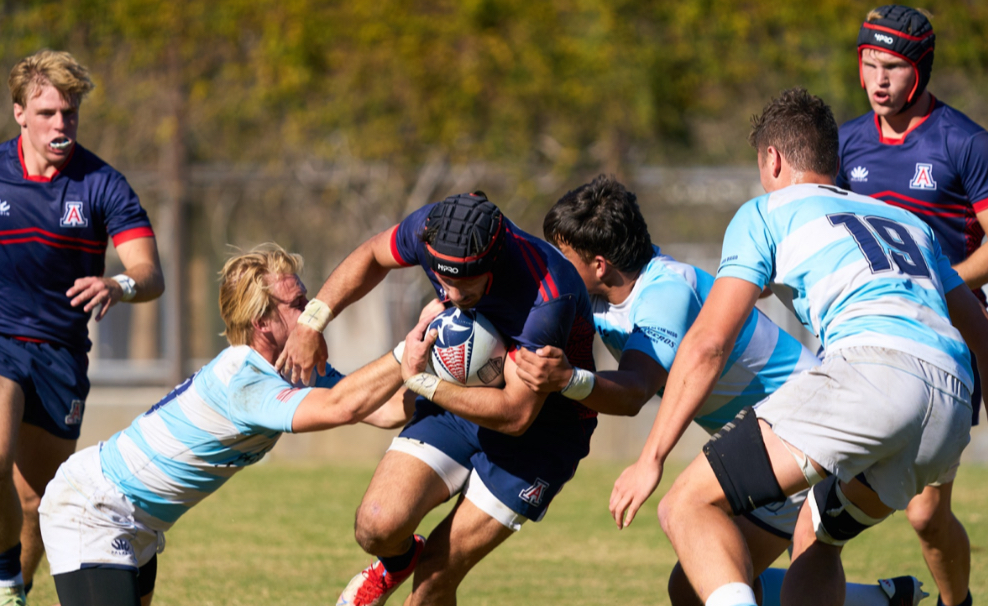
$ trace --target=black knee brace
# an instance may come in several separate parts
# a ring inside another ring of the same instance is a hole
[[[813,516],[814,530],[819,541],[838,546],[843,545],[866,529],[881,522],[884,518],[872,518],[847,499],[840,487],[838,477],[831,475],[811,488],[811,494],[807,497]]]
[[[746,513],[765,505],[785,500],[785,496],[775,477],[762,437],[756,415],[751,407],[745,407],[738,415],[711,438],[703,448],[703,452],[712,468],[717,479],[720,484],[735,515]]]

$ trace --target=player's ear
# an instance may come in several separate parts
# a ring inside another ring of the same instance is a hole
[[[610,271],[611,267],[606,258],[600,255],[596,255],[593,259],[591,264],[594,270],[595,276],[597,279],[603,281],[604,276]]]
[[[22,128],[26,126],[25,108],[19,104],[15,103],[13,105],[13,113],[15,120]]]
[[[766,160],[769,164],[770,171],[773,178],[778,178],[782,171],[783,158],[778,149],[771,145],[766,148]]]

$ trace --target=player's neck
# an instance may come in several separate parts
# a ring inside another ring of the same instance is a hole
[[[883,138],[900,139],[913,128],[923,121],[931,109],[933,98],[929,91],[924,90],[918,102],[902,112],[893,116],[879,116]]]
[[[26,143],[26,134],[22,133],[20,141],[22,162],[26,176],[37,177],[51,178],[61,170],[71,156],[71,151],[66,157],[55,162],[50,161],[42,155],[37,153],[29,143]]]
[[[633,290],[640,272],[628,273],[616,270],[612,274],[606,285],[605,299],[612,305],[618,305],[624,302],[630,295]]]

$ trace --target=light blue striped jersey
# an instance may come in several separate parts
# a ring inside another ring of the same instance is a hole
[[[940,249],[929,226],[914,215],[880,201],[826,185],[806,184],[792,186],[754,199],[743,205],[727,229],[718,277],[737,277],[763,288],[767,284],[809,330],[818,336],[827,352],[855,346],[877,346],[906,352],[953,374],[972,389],[972,373],[967,347],[949,319],[944,293],[964,284]]]
[[[311,388],[295,388],[277,373],[270,363],[249,346],[234,346],[226,349],[194,375],[177,387],[125,429],[114,435],[102,445],[100,456],[103,473],[140,511],[142,521],[157,530],[167,530],[181,515],[217,489],[237,471],[258,461],[273,448],[282,432],[291,432],[293,414]],[[328,366],[326,376],[317,378],[316,387],[332,387],[344,376]]]
[[[677,261],[654,247],[653,257],[640,273],[629,297],[620,304],[610,304],[601,296],[592,296],[595,326],[605,345],[617,361],[625,350],[636,350],[648,355],[668,371],[671,367],[681,341],[695,320],[712,286],[714,278],[702,269]],[[791,377],[819,364],[819,360],[795,339],[776,325],[758,310],[754,310],[746,321],[717,384],[695,419],[698,424],[711,432],[719,429],[746,406],[754,405],[776,390]]]

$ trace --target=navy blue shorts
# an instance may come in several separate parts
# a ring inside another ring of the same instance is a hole
[[[538,419],[522,436],[515,437],[481,427],[446,411],[437,405],[421,397],[417,399],[415,414],[399,436],[421,441],[440,450],[465,468],[475,470],[485,485],[495,497],[514,512],[534,521],[540,520],[554,497],[574,474],[580,460],[589,453],[590,438],[597,424],[596,418],[540,424]]]
[[[0,375],[13,381],[21,387],[25,398],[23,422],[37,426],[57,437],[67,439],[78,439],[90,385],[87,375],[88,357],[86,353],[47,343],[26,342],[0,335]]]

